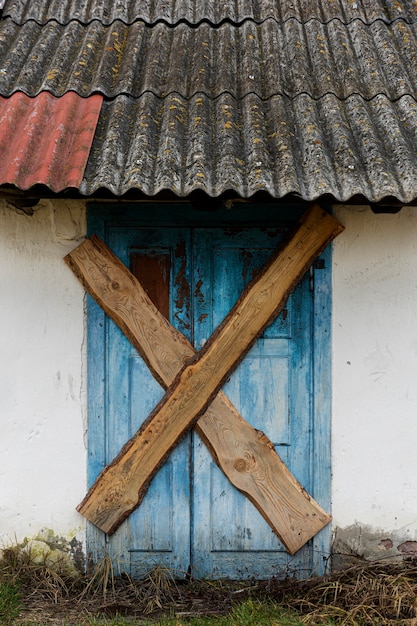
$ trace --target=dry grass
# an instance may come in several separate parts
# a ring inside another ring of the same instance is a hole
[[[77,575],[56,564],[52,567],[46,562],[41,563],[34,561],[29,553],[22,552],[21,547],[5,548],[0,563],[0,585],[14,585],[21,591],[22,607],[18,621],[3,619],[0,610],[0,623],[33,624],[91,624],[91,620],[102,617],[123,616],[143,618],[180,613],[194,615],[212,613],[214,605],[217,613],[222,614],[231,608],[231,602],[223,610],[222,603],[228,592],[215,585],[201,581],[176,581],[172,572],[162,567],[156,567],[140,580],[134,580],[126,574],[116,576],[110,559],[106,556],[90,573]]]
[[[110,559],[106,558],[89,574],[76,576],[58,568],[33,562],[28,554],[22,556],[12,548],[4,551],[0,567],[0,584],[18,584],[23,600],[23,606],[18,620],[6,622],[12,624],[91,624],[93,620],[102,617],[125,616],[135,618],[136,625],[140,619],[177,615],[182,619],[198,616],[225,615],[242,602],[250,600],[273,603],[278,606],[298,611],[301,621],[308,626],[342,624],[346,626],[402,625],[417,626],[417,560],[388,564],[376,563],[357,566],[320,578],[313,578],[303,581],[274,579],[249,583],[221,581],[175,580],[171,572],[159,566],[139,580],[133,580],[127,575],[115,576]]]
[[[19,591],[23,607],[31,607],[34,617],[33,621],[37,622],[37,617],[43,618],[44,607],[60,607],[70,606],[80,590],[81,576],[76,577],[73,572],[68,572],[64,566],[56,562],[52,568],[46,563],[33,558],[30,552],[22,551],[21,546],[17,546],[2,549],[2,557],[0,563],[0,585],[15,586]],[[6,623],[13,623],[6,611],[2,621]],[[23,618],[19,617],[18,624],[23,623]],[[53,610],[47,610],[46,613],[53,613]]]
[[[107,556],[98,565],[90,576],[86,576],[83,580],[83,587],[77,599],[78,604],[88,606],[96,612],[104,615],[143,614],[148,615],[158,611],[165,612],[170,606],[174,606],[180,597],[179,589],[172,572],[162,567],[156,567],[140,580],[135,580],[126,574],[115,577],[111,561]]]
[[[329,623],[350,626],[364,626],[400,624],[417,626],[417,560],[387,564],[380,562],[352,567],[321,578],[307,580],[292,583],[293,588],[288,588],[288,583],[270,581],[268,597],[278,602],[283,602],[301,614],[303,623],[310,625]]]

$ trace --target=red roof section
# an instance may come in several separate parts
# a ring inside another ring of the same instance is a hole
[[[32,99],[19,91],[8,98],[0,97],[0,184],[12,184],[21,189],[27,189],[36,184],[46,185],[55,193],[71,187],[78,189],[81,183],[94,136],[101,108],[103,97],[97,94],[84,99],[72,91],[58,98],[47,92],[42,92]]]

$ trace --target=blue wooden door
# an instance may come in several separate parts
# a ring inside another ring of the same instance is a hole
[[[311,352],[310,333],[311,306],[312,300],[307,277],[291,296],[284,311],[269,327],[240,364],[223,389],[244,418],[254,427],[265,432],[282,458],[305,487],[310,490],[310,472],[309,435],[311,427],[310,398]],[[282,545],[253,505],[237,490],[232,487],[226,477],[214,464],[210,454],[198,437],[193,436],[193,565],[198,576],[211,574],[218,578],[229,577],[235,579],[251,577],[259,578],[279,575],[288,564],[287,555]],[[245,286],[270,257],[283,234],[277,229],[212,230],[202,229],[194,233],[194,269],[200,288],[194,305],[195,325],[194,340],[199,348],[231,309]],[[309,560],[309,546],[297,556],[297,560]]]
[[[96,529],[90,528],[90,546],[103,540],[116,568],[140,576],[157,565],[167,566],[181,576],[190,571],[197,577],[244,579],[296,574],[303,577],[317,570],[318,539],[311,541],[291,558],[255,507],[229,483],[194,430],[178,445],[153,480],[142,504],[110,538],[102,538]],[[109,222],[100,234],[122,261],[134,271],[156,303],[175,326],[199,349],[233,306],[244,287],[268,259],[283,235],[284,228],[220,226],[197,227],[188,225],[163,227]],[[317,488],[317,481],[328,486],[328,476],[323,481],[323,461],[319,460],[314,433],[314,370],[315,320],[312,275],[308,275],[292,293],[285,309],[264,333],[228,380],[224,390],[245,419],[271,439],[281,457],[304,487],[326,507],[326,490]],[[90,300],[89,309],[89,368],[95,368],[90,377],[89,427],[90,483],[136,431],[163,394],[163,390],[152,377],[146,365],[115,325]],[[323,427],[315,425],[323,434]]]

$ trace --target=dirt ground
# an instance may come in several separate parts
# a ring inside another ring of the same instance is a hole
[[[74,590],[55,598],[50,594],[45,595],[45,590],[35,590],[25,599],[25,607],[19,619],[20,624],[39,622],[56,624],[62,621],[66,623],[87,621],[93,617],[107,617],[122,616],[126,617],[156,619],[164,615],[174,615],[185,618],[202,615],[209,616],[223,615],[230,611],[234,604],[246,598],[258,596],[264,583],[247,584],[227,582],[187,581],[175,581],[158,572],[154,578],[148,578],[142,581],[135,581],[122,577],[114,581],[106,590],[86,591]]]
[[[202,615],[223,615],[229,612],[235,604],[250,598],[256,600],[271,600],[283,606],[296,609],[306,618],[306,623],[325,623],[324,618],[336,624],[404,624],[417,626],[417,560],[397,563],[363,563],[327,576],[300,581],[294,579],[242,582],[224,581],[174,580],[171,574],[165,570],[157,568],[142,580],[132,580],[126,574],[112,579],[107,570],[69,584],[54,577],[27,580],[25,592],[25,607],[19,619],[19,624],[32,623],[52,624],[87,623],[93,617],[113,617],[118,615],[135,618],[158,618],[165,614],[185,618]]]

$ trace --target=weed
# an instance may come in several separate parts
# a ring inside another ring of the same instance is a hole
[[[299,615],[294,611],[286,610],[282,607],[269,601],[257,601],[249,600],[234,607],[226,626],[238,625],[245,626],[259,626],[263,625],[278,626],[301,626],[302,622]]]
[[[14,547],[3,550],[0,562],[0,622],[12,626],[42,626],[49,624],[64,626],[337,626],[406,626],[417,625],[417,560],[390,564],[372,563],[316,578],[298,581],[294,579],[243,582],[176,579],[171,571],[158,566],[141,579],[133,579],[126,573],[116,574],[108,555],[87,574],[74,576],[65,564],[44,560],[30,551]]]
[[[0,623],[8,624],[13,622],[18,616],[21,606],[21,594],[17,583],[9,582],[0,582]]]

